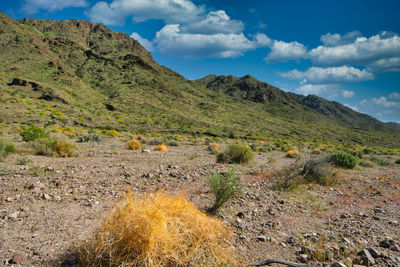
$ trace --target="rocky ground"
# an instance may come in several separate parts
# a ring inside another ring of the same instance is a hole
[[[213,197],[207,185],[207,179],[214,171],[226,171],[231,166],[215,163],[215,156],[210,153],[204,144],[183,144],[177,147],[169,147],[169,152],[156,152],[148,145],[149,152],[127,150],[124,143],[115,138],[99,143],[89,143],[77,144],[79,149],[76,158],[54,158],[35,155],[15,138],[20,153],[8,157],[5,162],[0,162],[0,265],[18,264],[22,266],[51,266],[57,264],[75,242],[86,239],[99,224],[110,208],[129,189],[139,195],[161,189],[173,194],[182,193],[202,210],[212,205]],[[219,217],[231,225],[234,231],[234,244],[248,263],[274,259],[313,264],[322,264],[336,266],[366,265],[385,266],[400,266],[400,165],[393,163],[387,167],[357,168],[353,170],[338,169],[339,183],[333,186],[305,185],[291,192],[274,191],[270,188],[274,182],[272,173],[295,160],[285,158],[283,152],[257,153],[254,163],[247,166],[238,166],[237,170],[245,186],[244,195],[230,202],[221,212]],[[32,161],[25,165],[16,164],[22,153]]]

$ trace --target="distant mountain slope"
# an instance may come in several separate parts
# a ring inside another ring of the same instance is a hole
[[[308,140],[316,142],[375,143],[381,145],[400,147],[398,135],[359,129],[355,130],[337,123],[336,120],[313,110],[300,102],[297,98],[250,76],[244,78],[209,76],[199,81],[189,81],[179,74],[157,63],[147,51],[138,42],[126,34],[113,31],[101,24],[75,20],[58,21],[33,19],[15,20],[0,12],[0,125],[30,124],[87,127],[132,132],[179,132],[225,136],[232,135],[250,138],[265,138],[291,140],[291,142],[304,142]]]
[[[266,104],[269,106],[279,106],[283,107],[289,105],[294,111],[293,118],[301,117],[304,112],[311,119],[321,119],[310,112],[311,110],[323,115],[325,119],[329,118],[349,127],[379,131],[394,132],[399,132],[397,128],[390,124],[386,124],[368,115],[357,112],[335,101],[330,101],[314,95],[305,96],[283,91],[278,88],[261,81],[249,75],[240,78],[231,76],[224,76],[210,75],[195,81],[201,84],[212,90],[225,93],[231,96],[243,98],[254,102]]]
[[[396,132],[398,129],[389,124],[386,124],[376,119],[371,116],[357,112],[335,101],[329,101],[320,97],[314,95],[310,95],[306,96],[290,93],[293,96],[297,99],[303,104],[311,109],[320,113],[341,123],[350,127],[357,128],[373,130],[382,131]]]

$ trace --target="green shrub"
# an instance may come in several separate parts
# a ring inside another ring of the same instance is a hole
[[[339,166],[347,168],[354,168],[358,163],[358,158],[350,154],[343,151],[340,151],[338,152],[333,153],[328,157],[328,161],[333,163],[337,166]]]
[[[253,160],[254,156],[254,154],[250,147],[246,146],[247,145],[234,144],[230,144],[227,149],[223,152],[218,154],[217,157],[217,162],[220,163],[225,163],[242,164],[246,164]]]
[[[367,160],[363,159],[365,160],[360,160],[359,165],[363,167],[373,167],[374,165],[372,161]]]
[[[160,145],[164,143],[163,140],[162,140],[159,138],[154,138],[150,140],[149,143],[151,145]]]
[[[214,214],[227,202],[231,199],[241,194],[242,190],[242,186],[240,182],[240,179],[232,168],[229,172],[222,176],[220,173],[215,173],[208,179],[208,183],[215,198],[215,201],[212,207],[208,211],[213,214]]]
[[[31,127],[24,129],[23,130],[20,134],[23,140],[23,141],[28,142],[36,140],[41,138],[45,138],[49,136],[44,129],[36,126],[31,126]]]
[[[345,152],[359,158],[360,159],[362,159],[364,154],[363,151],[359,150],[358,151],[352,150],[346,150]]]
[[[8,141],[1,139],[0,140],[0,161],[4,160],[5,158],[11,154],[16,152],[16,149],[14,145]]]
[[[386,166],[390,165],[390,162],[387,160],[381,158],[375,157],[377,156],[373,156],[369,158],[371,161],[376,163],[377,165],[382,166]]]
[[[79,136],[78,140],[76,141],[81,142],[101,142],[101,136],[96,132],[89,132],[89,133]]]
[[[395,161],[396,164],[400,164],[400,158]]]
[[[20,156],[17,160],[17,164],[20,165],[28,165],[31,161],[31,159],[25,156],[21,157]]]
[[[57,157],[70,157],[75,156],[75,149],[74,145],[68,142],[68,141],[50,138],[43,138],[35,140],[32,144],[32,148],[36,150],[36,154],[41,155]]]
[[[287,166],[277,171],[273,174],[273,178],[276,182],[273,187],[273,189],[286,191],[296,189],[300,184],[312,183],[316,183],[322,185],[331,185],[337,183],[337,176],[331,164],[330,164],[324,159],[313,159],[303,160],[299,159]]]
[[[369,148],[364,148],[363,151],[364,154],[373,154],[374,152],[375,151]]]
[[[309,183],[316,183],[322,185],[331,185],[335,183],[336,181],[336,173],[333,169],[331,165],[324,160],[322,159],[317,159],[315,160],[309,160],[305,161],[300,174],[304,177],[305,181]]]

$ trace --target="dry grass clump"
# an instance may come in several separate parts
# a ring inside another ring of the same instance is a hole
[[[292,149],[293,150],[288,150],[285,155],[286,157],[291,158],[297,158],[300,154],[298,150]]]
[[[35,140],[33,143],[31,143],[32,148],[36,151],[36,154],[41,155],[56,157],[72,157],[76,155],[75,150],[75,146],[71,143],[67,141],[59,139],[53,138],[43,138]]]
[[[208,150],[212,152],[213,154],[217,154],[221,152],[221,150],[219,144],[214,142],[212,142],[208,144]]]
[[[140,150],[142,148],[141,144],[138,140],[132,139],[131,140],[127,142],[127,145],[128,149],[133,150]]]
[[[166,146],[163,144],[159,144],[161,145],[156,146],[154,150],[157,151],[162,151],[167,152],[168,151]]]
[[[230,229],[220,221],[209,217],[184,198],[180,196],[173,197],[161,192],[147,194],[142,199],[132,194],[127,194],[114,208],[95,232],[93,237],[78,248],[80,259],[80,265],[85,266],[216,266],[237,265],[238,257],[233,247],[229,242],[231,233]]]

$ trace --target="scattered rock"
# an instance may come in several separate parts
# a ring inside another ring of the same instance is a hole
[[[143,149],[142,152],[143,153],[150,154],[151,152],[151,151],[147,149]]]
[[[368,250],[369,249],[364,249],[357,254],[360,256],[361,256],[361,262],[360,262],[361,264],[365,263],[369,264],[366,266],[373,265],[376,263],[374,259]]]
[[[21,264],[23,259],[23,255],[19,253],[18,253],[16,254],[15,254],[11,260],[10,259],[9,264]]]
[[[258,236],[257,235],[257,240],[263,242],[267,241],[267,240],[266,236],[262,235]]]
[[[330,263],[330,267],[347,267],[344,263],[340,262],[335,262],[331,264]]]
[[[50,200],[51,198],[51,196],[47,194],[43,194],[42,198],[46,200]]]
[[[376,250],[373,248],[369,247],[368,249],[367,247],[368,252],[370,253],[373,258],[377,258],[381,256],[381,253]]]
[[[308,256],[305,254],[300,254],[298,257],[299,261],[303,263],[307,263],[308,261]]]

